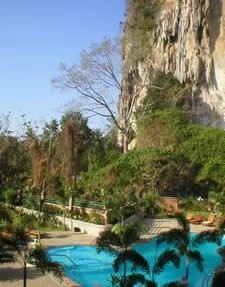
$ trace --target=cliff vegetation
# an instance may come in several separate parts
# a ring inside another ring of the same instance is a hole
[[[81,180],[81,190],[85,193],[87,197],[95,194],[98,199],[100,194],[104,194],[107,203],[108,198],[117,197],[119,193],[120,200],[124,195],[124,202],[135,202],[139,198],[143,198],[148,194],[156,193],[166,196],[190,196],[190,195],[207,197],[210,191],[222,191],[225,180],[225,134],[224,130],[218,128],[204,127],[195,123],[195,116],[188,101],[190,91],[188,86],[181,84],[170,74],[164,74],[159,72],[155,74],[153,84],[159,88],[157,89],[149,87],[147,97],[145,97],[136,114],[137,120],[137,129],[136,148],[112,162],[108,165],[92,173],[84,174]]]

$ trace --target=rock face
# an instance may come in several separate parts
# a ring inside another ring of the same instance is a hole
[[[148,32],[149,37],[145,40],[151,42],[151,47],[142,60],[132,60],[132,46],[134,49],[135,38],[130,37],[130,29],[128,23],[125,25],[125,36],[127,40],[124,45],[124,63],[123,92],[120,103],[121,109],[129,105],[130,100],[135,96],[137,105],[146,93],[146,89],[143,88],[139,94],[134,95],[139,81],[139,86],[144,84],[147,72],[152,69],[162,71],[166,73],[171,72],[180,82],[190,85],[192,91],[190,97],[192,103],[192,107],[198,115],[199,122],[205,125],[216,126],[225,128],[225,0],[164,0],[161,5],[157,18],[155,26]],[[132,15],[128,7],[127,23],[133,16],[134,12]],[[135,74],[138,79],[134,80]]]

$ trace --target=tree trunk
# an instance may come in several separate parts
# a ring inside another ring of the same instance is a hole
[[[23,287],[26,287],[27,283],[26,285],[27,277],[27,270],[26,261],[24,264],[24,270],[23,283]]]
[[[71,195],[71,197],[69,199],[69,203],[70,215],[70,219],[71,223],[69,224],[71,225],[70,228],[71,232],[73,229],[73,223],[72,219],[73,205],[73,195]]]
[[[63,224],[64,232],[66,230],[65,225],[65,204],[63,207]]]
[[[39,208],[38,221],[38,244],[40,244],[41,232],[40,232],[41,218],[41,207]]]
[[[41,214],[43,209],[44,199],[42,199],[42,195],[43,196],[41,193],[40,204],[38,218],[38,242],[40,245],[41,235],[41,230],[40,232],[41,224]]]
[[[124,132],[123,135],[123,152],[125,155],[128,151],[128,137],[126,132]]]
[[[187,255],[186,257],[186,262],[185,271],[185,275],[186,285],[185,284],[185,282],[183,286],[189,286],[188,285],[189,271],[189,259]]]
[[[38,242],[40,245],[41,235],[41,230],[40,232],[41,224],[41,215],[43,208],[45,200],[45,179],[43,182],[42,190],[40,196],[39,210],[38,221]]]
[[[127,271],[126,260],[124,260],[124,276],[123,274],[124,280],[124,286],[126,286],[126,279],[127,281],[126,275]]]

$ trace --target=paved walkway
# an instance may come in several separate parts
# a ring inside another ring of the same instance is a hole
[[[76,233],[68,231],[64,232],[48,232],[47,234],[43,234],[41,241],[43,245],[50,247],[51,246],[70,245],[82,244],[83,245],[91,245],[95,244],[95,242],[96,236],[88,235],[89,234]]]
[[[0,267],[0,286],[3,287],[23,287],[23,270],[19,264],[20,263],[13,263],[11,264],[2,264]],[[55,287],[57,286],[55,282],[47,275],[42,274],[34,268],[28,268],[27,281],[27,287]]]

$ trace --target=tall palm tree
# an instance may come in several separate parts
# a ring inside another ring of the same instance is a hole
[[[12,221],[12,219],[10,215],[10,208],[5,205],[1,204],[0,205],[0,222],[1,220],[3,224],[2,225],[0,231],[2,231],[4,232],[8,224],[10,224]],[[8,250],[7,246],[5,246],[0,237],[0,263],[10,262],[14,261],[14,257],[11,251],[9,250]]]
[[[219,267],[217,267],[214,273],[213,279],[212,282],[212,286],[210,287],[220,287],[224,285],[225,279],[225,245],[221,247],[220,247],[218,251],[218,253],[221,257],[222,258],[222,262]]]
[[[136,241],[139,237],[139,231],[137,225],[133,224],[124,224],[120,226],[122,227],[116,229],[116,232],[111,229],[108,229],[102,232],[100,236],[97,239],[97,251],[100,252],[104,250],[110,252],[115,258],[113,265],[114,272],[118,273],[120,267],[123,266],[123,271],[122,275],[112,275],[112,285],[122,287],[130,287],[135,286],[138,282],[149,287],[157,287],[154,276],[161,273],[165,267],[169,262],[173,263],[176,268],[178,267],[180,262],[179,257],[173,250],[167,250],[161,254],[158,258],[154,258],[155,263],[151,271],[149,265],[146,259],[136,251],[132,249],[130,249],[130,245]],[[131,274],[127,274],[127,264],[128,262],[132,263]],[[136,273],[137,269],[138,269],[144,273]]]
[[[119,286],[127,286],[128,282],[131,278],[127,274],[127,264],[129,260],[133,265],[132,271],[135,271],[138,266],[145,272],[149,272],[148,262],[139,254],[136,251],[129,248],[131,244],[137,240],[139,236],[139,232],[134,224],[121,224],[115,229],[112,228],[104,230],[96,240],[97,246],[97,252],[106,251],[112,254],[115,258],[113,266],[114,270],[116,273],[119,271],[119,267],[123,264],[123,275],[120,277],[116,276],[112,276],[112,284],[116,287],[119,283]],[[140,276],[136,277],[140,280],[144,279]]]
[[[203,258],[199,250],[193,250],[192,248],[197,246],[205,242],[214,242],[220,245],[224,231],[225,224],[221,225],[218,229],[205,231],[201,232],[194,237],[191,235],[189,222],[182,213],[176,214],[176,218],[180,227],[172,229],[159,235],[157,240],[157,244],[162,244],[160,243],[166,242],[170,244],[174,244],[177,249],[177,256],[185,256],[185,272],[184,279],[188,284],[189,274],[189,264],[191,260],[196,263],[198,268],[202,273],[203,269]]]
[[[44,248],[40,245],[33,249],[29,247],[29,243],[30,239],[24,228],[20,226],[13,232],[7,237],[1,234],[0,235],[0,241],[4,247],[8,247],[11,250],[17,253],[17,257],[16,255],[15,258],[23,267],[23,286],[26,287],[27,285],[27,264],[32,261],[33,264],[43,272],[50,271],[58,277],[62,276],[62,268],[58,263],[50,262]]]

